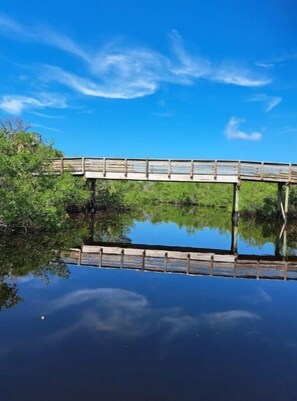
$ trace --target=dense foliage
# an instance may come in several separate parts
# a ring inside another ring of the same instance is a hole
[[[38,134],[29,131],[21,120],[10,120],[0,124],[0,227],[20,227],[51,230],[58,229],[65,224],[68,216],[66,210],[82,210],[90,201],[90,192],[83,178],[74,177],[69,173],[57,175],[51,171],[51,159],[63,155],[50,144],[44,143]],[[145,182],[111,182],[97,180],[96,185],[96,205],[91,204],[99,210],[118,211],[140,209],[146,204],[172,204],[188,206],[194,205],[232,209],[232,185],[224,184],[212,184]],[[241,186],[240,195],[240,208],[241,214],[274,219],[277,213],[277,184],[243,182]],[[297,217],[297,191],[296,187],[291,187],[290,194],[289,217]]]
[[[82,206],[88,201],[89,192],[84,189],[84,180],[73,177],[69,174],[58,176],[50,170],[51,158],[62,155],[49,144],[44,143],[38,134],[26,131],[26,127],[19,126],[15,127],[11,122],[8,126],[4,123],[0,129],[0,223],[2,227],[21,227],[39,229],[56,229],[61,227],[67,219],[66,209],[73,205]]]
[[[186,183],[146,182],[116,182],[105,184],[114,194],[116,194],[123,204],[128,208],[132,209],[141,207],[146,204],[171,204],[187,206],[194,205],[221,208],[225,208],[230,211],[232,207],[232,185],[228,184]],[[241,183],[240,198],[240,209],[241,215],[247,215],[275,219],[277,212],[277,185],[273,184],[248,182]],[[292,185],[290,189],[289,218],[297,217],[297,188]]]
[[[81,220],[78,222],[71,218],[69,224],[64,228],[58,231],[52,232],[30,232],[26,233],[22,232],[15,233],[7,232],[3,233],[0,237],[0,310],[13,308],[17,304],[22,301],[15,278],[30,275],[39,277],[47,283],[49,283],[52,276],[67,278],[71,275],[67,266],[60,257],[62,251],[67,250],[74,246],[80,245],[88,234],[88,224]]]

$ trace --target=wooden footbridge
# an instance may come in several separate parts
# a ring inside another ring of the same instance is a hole
[[[54,172],[60,174],[64,172],[68,172],[74,175],[83,176],[92,182],[91,187],[94,195],[95,193],[96,179],[117,180],[127,180],[150,181],[207,183],[226,183],[233,184],[234,188],[233,205],[233,219],[236,224],[238,219],[239,205],[239,192],[241,181],[247,181],[277,183],[279,188],[278,193],[279,211],[286,223],[287,218],[289,195],[289,188],[290,184],[297,184],[297,164],[242,161],[210,160],[184,160],[162,159],[108,158],[81,158],[63,158],[55,159],[52,165]],[[283,185],[286,189],[283,197]]]
[[[144,271],[168,273],[181,273],[190,275],[228,277],[233,278],[272,279],[287,280],[297,280],[297,256],[288,257],[274,256],[238,255],[231,252],[213,249],[183,248],[185,247],[168,247],[141,245],[102,243],[89,245],[84,245],[80,248],[73,248],[63,254],[63,260],[68,264],[101,268],[130,269]]]
[[[60,173],[67,171],[75,175],[82,175],[90,179],[128,180],[169,181],[178,182],[239,183],[242,181],[254,181],[271,182],[287,184],[297,184],[297,164],[289,164],[243,161],[207,160],[181,160],[159,159],[134,159],[112,158],[61,158],[53,160],[53,170]]]

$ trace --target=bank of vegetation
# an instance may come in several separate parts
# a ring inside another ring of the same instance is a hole
[[[52,144],[44,142],[38,133],[33,132],[20,120],[8,120],[0,124],[0,230],[22,228],[26,230],[55,230],[60,229],[67,224],[69,211],[77,211],[88,210],[91,200],[90,190],[83,178],[72,176],[70,172],[59,176],[51,170],[51,159],[63,156],[61,152],[54,148]],[[117,182],[97,181],[96,205],[92,205],[98,210],[110,212],[119,212],[144,209],[144,205],[153,205],[160,204],[207,207],[231,209],[232,199],[232,186],[227,184],[212,184],[145,182]],[[240,206],[241,214],[249,216],[274,219],[277,213],[277,184],[251,183],[247,182],[242,184],[240,194]],[[297,190],[292,186],[290,194],[289,218],[297,218]]]
[[[151,182],[132,182],[107,182],[103,183],[106,192],[116,195],[117,201],[122,206],[132,210],[140,208],[147,204],[154,205],[162,204],[184,206],[193,206],[219,208],[230,210],[231,212],[232,204],[233,189],[231,184],[183,183]],[[277,212],[277,184],[272,184],[253,182],[242,182],[240,192],[240,215],[258,218],[275,219]],[[297,218],[297,187],[292,186],[290,190],[289,218]]]
[[[60,229],[68,220],[67,209],[83,207],[89,200],[89,192],[85,190],[84,180],[78,180],[70,174],[64,174],[58,177],[51,169],[51,158],[63,155],[50,144],[43,141],[39,134],[29,131],[29,128],[19,119],[1,122],[0,131],[0,228],[5,229],[26,229],[53,230]]]

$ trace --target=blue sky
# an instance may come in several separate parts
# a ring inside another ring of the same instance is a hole
[[[93,0],[78,1],[3,0],[0,17],[1,63],[0,118],[19,116],[31,123],[33,129],[43,134],[46,139],[53,139],[58,147],[68,155],[142,157],[235,159],[297,162],[297,6],[294,0],[246,0],[171,1]]]

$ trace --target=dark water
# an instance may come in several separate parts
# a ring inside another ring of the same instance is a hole
[[[230,216],[227,212],[186,209],[159,208],[129,216],[101,218],[85,222],[76,217],[72,229],[55,236],[40,236],[21,235],[10,238],[2,236],[0,249],[0,401],[116,400],[120,401],[187,400],[249,400],[269,401],[280,400],[294,401],[297,397],[297,281],[231,279],[142,272],[126,270],[96,269],[88,267],[67,266],[60,260],[59,250],[77,246],[90,241],[109,241],[230,249],[231,237]],[[284,251],[283,239],[275,247],[279,229],[273,224],[241,219],[238,237],[238,253],[274,254],[277,247]],[[293,255],[296,248],[296,237],[292,226],[287,234],[286,252]]]

